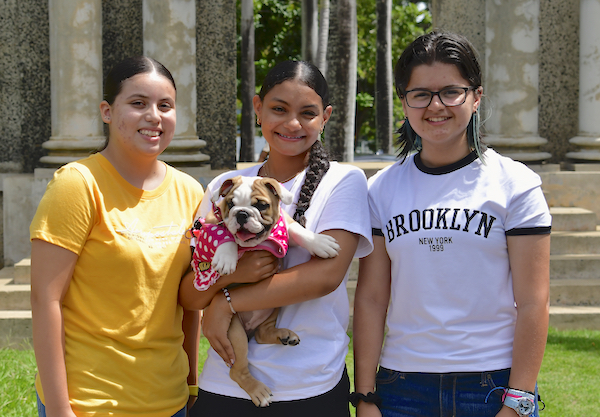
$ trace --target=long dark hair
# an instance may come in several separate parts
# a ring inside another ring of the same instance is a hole
[[[284,61],[274,66],[269,72],[265,78],[259,94],[261,101],[272,88],[288,80],[299,80],[311,88],[320,96],[323,106],[323,112],[330,104],[328,86],[324,77],[317,67],[312,63],[304,61]],[[304,226],[306,223],[305,212],[309,208],[312,197],[321,180],[328,170],[330,166],[328,154],[319,139],[311,147],[309,155],[308,168],[305,180],[301,188],[296,210],[293,216],[294,220]]]
[[[482,74],[476,50],[466,37],[455,33],[435,31],[419,37],[404,50],[395,67],[395,86],[398,97],[403,98],[414,68],[420,65],[431,65],[437,62],[453,65],[457,68],[461,75],[470,85],[476,89],[482,86]],[[421,150],[421,139],[411,127],[409,122],[406,118],[398,132],[399,136],[396,143],[399,149],[399,157],[403,159],[413,150]],[[467,128],[467,135],[469,147],[475,149],[480,157],[487,147],[481,140],[479,114],[475,111]]]
[[[112,105],[115,99],[122,89],[124,81],[134,76],[139,74],[156,72],[168,79],[176,90],[175,82],[171,73],[164,65],[152,58],[145,56],[133,56],[125,59],[114,65],[107,75],[104,83],[103,92],[103,100]],[[108,144],[109,139],[108,130],[108,125],[104,124],[104,128],[106,137],[105,143],[98,151],[105,149]]]

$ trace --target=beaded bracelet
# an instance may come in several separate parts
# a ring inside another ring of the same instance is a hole
[[[231,301],[231,297],[229,292],[227,288],[223,288],[222,290],[229,305],[230,309],[233,314],[236,314],[236,312],[233,307]]]
[[[367,393],[366,395],[358,392],[354,392],[349,395],[349,400],[351,404],[356,408],[361,400],[366,403],[374,403],[379,409],[381,406],[382,400],[377,393],[371,392]]]

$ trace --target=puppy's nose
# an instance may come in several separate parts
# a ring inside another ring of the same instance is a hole
[[[246,223],[248,219],[249,216],[247,212],[243,211],[238,211],[240,212],[236,213],[236,219],[239,225],[242,225]]]

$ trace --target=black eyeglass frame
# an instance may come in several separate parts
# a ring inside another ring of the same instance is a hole
[[[444,106],[449,107],[456,107],[461,105],[465,103],[467,97],[468,91],[477,89],[477,87],[470,86],[468,87],[446,87],[438,91],[429,91],[431,90],[416,88],[418,89],[409,90],[403,93],[404,98],[406,99],[406,103],[408,107],[413,108],[420,109],[429,107],[433,99],[433,97],[437,95],[440,101]],[[465,91],[464,99],[460,104],[456,104],[448,105],[444,102],[440,94],[441,93],[447,90],[451,90],[453,89],[461,89]],[[427,105],[420,107],[415,107],[410,105],[408,99],[407,94],[414,91],[429,92],[431,96],[429,101]]]

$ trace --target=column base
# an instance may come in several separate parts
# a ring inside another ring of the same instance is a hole
[[[541,146],[546,144],[547,140],[538,136],[509,137],[498,135],[488,135],[483,138],[484,142],[499,153],[512,159],[523,162],[531,163],[542,162],[551,158],[551,154],[540,150]]]
[[[88,156],[103,145],[105,141],[105,137],[64,138],[51,137],[49,141],[43,143],[42,147],[48,150],[49,154],[40,158],[40,162],[50,167],[58,167],[71,162],[84,158]],[[196,136],[182,136],[178,137],[174,137],[167,149],[158,158],[174,166],[199,166],[210,160],[210,157],[199,151],[206,146],[206,142],[200,139]]]
[[[582,149],[572,152],[567,152],[566,157],[577,161],[581,161],[600,162],[600,137],[596,136],[578,136],[569,140],[569,143],[576,145]]]

